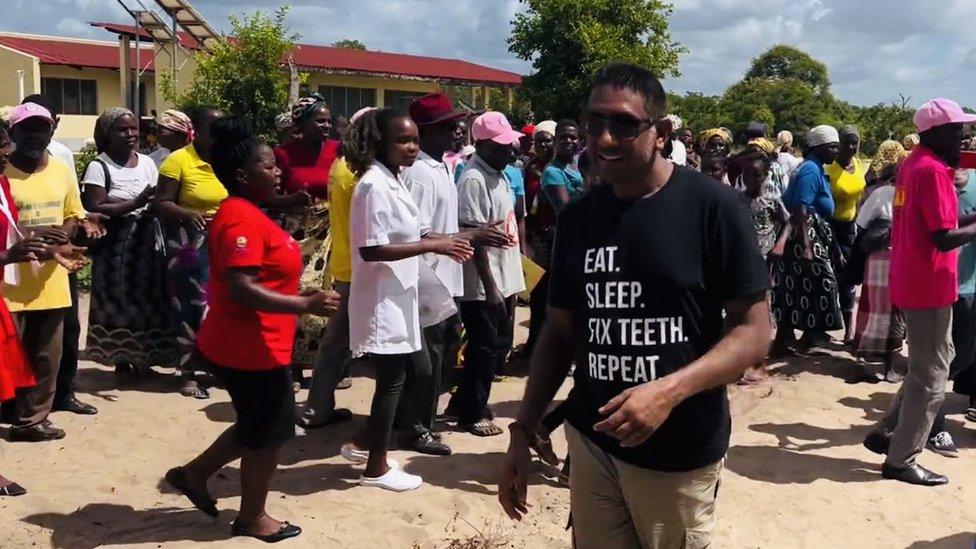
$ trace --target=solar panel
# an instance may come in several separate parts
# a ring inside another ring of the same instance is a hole
[[[167,14],[174,19],[181,28],[199,42],[204,49],[209,49],[220,35],[187,0],[155,0],[158,6]]]

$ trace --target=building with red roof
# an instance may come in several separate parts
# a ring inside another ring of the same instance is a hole
[[[117,41],[100,41],[0,32],[0,65],[13,77],[0,84],[0,105],[15,105],[26,95],[43,92],[61,109],[61,122],[56,137],[77,150],[91,136],[97,114],[110,107],[123,105],[134,108],[133,68],[139,67],[141,87],[138,104],[140,115],[169,107],[159,88],[158,71],[173,69],[177,86],[188,83],[195,67],[193,56],[199,52],[199,44],[186,33],[177,33],[181,48],[152,43],[148,33],[131,25],[108,23],[91,23],[117,36]],[[470,103],[473,107],[487,98],[489,88],[513,89],[521,84],[521,75],[461,60],[301,44],[289,55],[297,70],[308,74],[307,87],[323,94],[335,114],[348,116],[363,106],[393,106],[404,108],[416,97],[450,86],[470,87]],[[140,43],[138,50],[134,47],[137,37]]]

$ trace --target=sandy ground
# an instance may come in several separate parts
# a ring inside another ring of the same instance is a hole
[[[973,522],[976,440],[961,416],[963,402],[953,396],[949,425],[963,454],[959,460],[923,453],[922,463],[950,476],[951,484],[937,489],[914,487],[880,479],[880,459],[860,446],[863,435],[888,404],[896,387],[886,384],[849,384],[853,365],[845,354],[809,359],[775,367],[776,376],[763,386],[732,390],[734,431],[718,505],[717,547],[842,547],[873,548],[974,547]],[[192,508],[183,497],[159,489],[163,472],[196,454],[233,420],[226,393],[217,390],[208,402],[179,397],[176,380],[169,376],[118,390],[110,369],[85,362],[77,378],[80,397],[100,407],[94,418],[58,413],[53,419],[69,433],[63,441],[39,444],[0,443],[0,471],[22,483],[31,493],[21,498],[0,498],[0,547],[195,547],[206,543],[222,547],[262,546],[261,542],[228,537],[238,503],[238,463],[227,467],[211,485],[222,513],[215,522]],[[494,482],[496,467],[508,441],[505,435],[486,440],[449,430],[443,436],[456,452],[447,459],[394,451],[407,470],[422,475],[427,485],[412,493],[396,494],[356,485],[359,470],[338,457],[338,448],[365,419],[374,384],[364,371],[356,371],[354,387],[339,394],[338,402],[356,413],[355,423],[299,437],[289,444],[268,504],[271,514],[303,526],[303,536],[286,544],[292,547],[393,548],[490,547],[569,547],[569,536],[563,529],[568,509],[568,491],[540,473],[530,490],[531,514],[522,524],[511,524],[497,505]],[[525,379],[511,378],[494,386],[491,403],[503,424],[515,415]],[[561,430],[555,437],[557,453],[566,451]],[[488,537],[490,544],[461,544]]]

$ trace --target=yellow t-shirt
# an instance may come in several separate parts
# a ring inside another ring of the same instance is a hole
[[[169,155],[159,169],[160,175],[177,181],[181,184],[176,202],[179,206],[210,217],[215,214],[221,202],[229,196],[225,188],[216,177],[210,164],[201,160],[192,143]]]
[[[23,172],[9,164],[4,172],[10,183],[12,197],[19,212],[19,228],[26,235],[32,227],[61,226],[68,218],[84,219],[86,213],[82,205],[79,187],[75,182],[69,167],[51,157],[43,170],[30,174]],[[42,263],[18,263],[18,285],[3,284],[3,295],[11,312],[58,309],[70,307],[72,303],[69,289],[68,272],[53,259]]]
[[[350,249],[349,220],[351,200],[355,186],[358,180],[348,167],[344,158],[339,158],[333,163],[328,176],[329,212],[332,239],[329,263],[330,270],[334,278],[341,282],[351,282],[352,275]]]
[[[835,204],[833,219],[840,221],[853,221],[856,216],[858,204],[865,190],[866,184],[865,178],[866,172],[863,164],[859,159],[853,158],[854,174],[848,171],[835,162],[826,167],[826,172],[830,180],[831,191]]]

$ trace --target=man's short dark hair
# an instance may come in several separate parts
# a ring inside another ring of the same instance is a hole
[[[52,101],[42,94],[32,94],[27,96],[22,100],[21,104],[29,103],[33,103],[45,108],[54,116],[62,114],[56,110]]]
[[[659,118],[666,113],[666,95],[663,87],[658,79],[652,72],[645,68],[631,63],[614,63],[598,69],[594,76],[591,91],[602,86],[610,86],[620,89],[627,89],[645,96],[645,109],[650,118],[655,119]]]
[[[555,131],[557,135],[561,133],[565,128],[579,128],[579,124],[577,121],[570,119],[561,119],[557,124]]]

